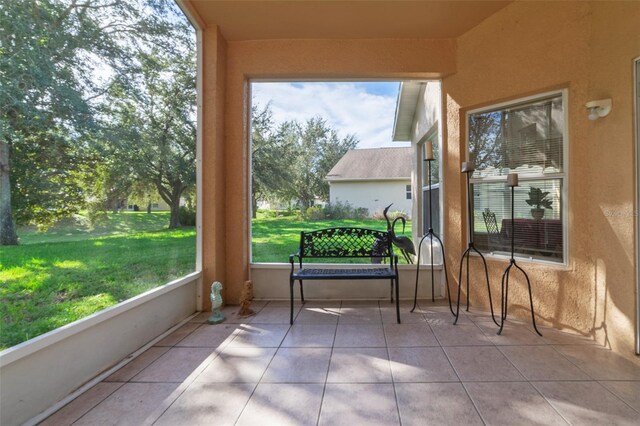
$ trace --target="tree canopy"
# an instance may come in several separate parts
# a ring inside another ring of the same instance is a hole
[[[195,139],[193,110],[195,105],[195,70],[193,34],[173,2],[154,0],[14,0],[0,3],[0,166],[0,244],[17,244],[14,222],[46,224],[84,208],[89,200],[128,191],[130,186],[141,179],[151,179],[151,175],[131,165],[132,151],[118,157],[108,156],[123,148],[123,131],[113,132],[117,127],[126,128],[150,145],[158,144],[158,152],[179,156],[161,166],[164,173],[161,188],[166,188],[166,176],[177,187],[175,175],[180,177],[182,186],[193,184],[193,178],[173,170],[190,162],[195,177]],[[137,121],[118,121],[108,114],[117,110],[124,101],[136,109]],[[150,97],[164,95],[173,105],[158,106],[162,101],[154,103],[153,114],[137,111],[145,102]],[[173,139],[177,134],[192,136],[191,153],[184,155],[184,149],[173,149],[174,145],[186,145]],[[163,133],[157,122],[166,119],[161,114],[174,107],[177,112],[165,122],[167,132]],[[152,69],[156,76],[161,76],[165,87],[154,86],[161,78],[152,78]],[[146,162],[154,160],[141,156],[135,163]],[[185,92],[175,96],[185,86]]]
[[[255,215],[258,200],[275,199],[298,202],[304,211],[318,198],[325,201],[329,199],[329,185],[325,178],[331,169],[347,151],[356,147],[359,141],[353,134],[343,138],[339,137],[337,130],[328,125],[325,119],[318,117],[311,118],[302,123],[295,121],[287,121],[275,127],[269,104],[260,110],[255,107],[252,110],[252,188],[253,210]]]

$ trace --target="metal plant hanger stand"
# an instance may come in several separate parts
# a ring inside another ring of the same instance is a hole
[[[416,274],[414,298],[414,305],[410,312],[414,312],[416,308],[420,267],[421,253],[422,243],[426,238],[430,238],[430,255],[432,302],[435,302],[434,285],[434,267],[433,244],[434,237],[438,242],[442,250],[442,257],[444,268],[447,296],[451,312],[454,316],[455,314],[452,307],[449,286],[446,258],[443,244],[438,235],[434,232],[433,227],[432,200],[431,177],[431,162],[434,161],[432,145],[427,147],[427,154],[425,160],[428,165],[428,185],[430,189],[429,192],[429,227],[428,231],[421,239],[418,244],[418,248],[416,264]]]
[[[511,186],[511,255],[510,262],[502,276],[501,291],[501,319],[500,328],[497,334],[500,335],[503,329],[504,323],[507,316],[508,293],[509,281],[509,275],[512,267],[515,267],[523,273],[527,281],[533,326],[537,334],[542,336],[536,326],[534,309],[532,295],[531,284],[528,276],[524,270],[518,266],[514,257],[515,234],[514,219],[514,190],[517,185],[518,187],[518,175],[514,173],[508,175],[507,186]]]
[[[468,213],[467,222],[468,236],[468,246],[461,257],[460,261],[458,281],[457,306],[455,316],[454,325],[457,323],[459,316],[461,293],[463,264],[466,264],[466,311],[469,311],[470,280],[469,259],[472,251],[479,255],[483,263],[491,312],[493,321],[496,325],[500,325],[495,318],[493,307],[491,291],[487,264],[485,259],[481,252],[474,246],[473,233],[471,227],[471,221],[473,216],[472,201],[472,195],[470,189],[470,176],[475,169],[474,165],[469,162],[462,162],[461,172],[466,175]]]

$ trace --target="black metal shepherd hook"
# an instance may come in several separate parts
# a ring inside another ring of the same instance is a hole
[[[500,335],[503,329],[504,323],[507,316],[508,291],[509,281],[509,275],[512,267],[514,266],[524,274],[528,287],[532,320],[533,326],[537,334],[542,336],[536,326],[533,302],[532,295],[531,284],[528,276],[522,268],[518,266],[514,257],[515,230],[514,223],[514,190],[517,185],[518,187],[518,175],[514,173],[508,175],[507,185],[511,187],[511,255],[510,262],[502,276],[501,291],[501,319],[500,328],[497,334]]]
[[[430,189],[429,192],[429,227],[428,231],[421,239],[418,244],[418,251],[416,263],[416,276],[414,298],[414,305],[410,312],[414,312],[417,305],[417,297],[421,255],[421,249],[423,241],[428,237],[430,238],[430,260],[431,272],[432,302],[435,301],[434,280],[433,238],[435,238],[438,242],[442,250],[442,254],[447,292],[447,296],[451,312],[454,316],[455,314],[452,307],[449,287],[448,274],[446,263],[446,258],[443,244],[438,235],[434,232],[433,227],[432,200],[431,175],[431,162],[434,161],[432,149],[431,150],[427,149],[427,154],[425,160],[428,165],[428,185]]]
[[[473,216],[472,199],[472,195],[470,189],[470,176],[475,169],[473,163],[467,162],[462,162],[461,172],[466,175],[468,215],[467,220],[469,233],[468,246],[461,257],[458,278],[458,283],[457,306],[455,316],[454,325],[458,322],[459,315],[462,280],[463,263],[466,263],[466,310],[469,311],[470,278],[469,263],[470,255],[472,251],[479,255],[482,260],[484,269],[492,318],[495,324],[499,325],[495,317],[493,307],[489,278],[488,269],[484,256],[474,247],[473,233],[471,229],[471,221]]]

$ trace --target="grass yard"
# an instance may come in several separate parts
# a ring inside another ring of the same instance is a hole
[[[361,227],[380,230],[386,230],[386,224],[384,220],[365,219],[349,220],[351,219],[335,220],[303,221],[291,218],[260,218],[252,220],[252,254],[254,263],[263,262],[288,262],[289,255],[296,252],[299,246],[300,232],[332,227],[345,226]],[[411,237],[411,222],[407,222],[404,235]],[[396,225],[396,234],[401,235],[401,225]],[[398,251],[399,263],[406,263]],[[355,259],[345,259],[343,263],[353,263]],[[368,261],[363,258],[363,263]]]
[[[102,226],[92,230],[80,220],[65,222],[42,234],[32,229],[19,229],[21,246],[0,247],[0,349],[9,347],[113,305],[193,271],[195,266],[195,228],[172,230],[165,229],[169,221],[168,212],[149,213],[113,213]]]
[[[195,270],[195,228],[168,230],[169,215],[165,212],[123,212],[109,215],[102,224],[92,228],[82,216],[62,222],[45,232],[39,232],[34,228],[19,228],[20,246],[0,247],[0,350],[14,345],[84,317],[175,279]],[[263,218],[253,219],[253,262],[288,262],[288,255],[297,251],[300,231],[339,226],[354,226],[383,230],[387,227],[383,220],[338,220],[300,221],[292,217]],[[404,235],[410,235],[411,229],[409,221]]]

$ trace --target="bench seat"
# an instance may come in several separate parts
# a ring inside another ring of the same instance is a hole
[[[294,304],[294,282],[298,281],[300,285],[300,298],[304,304],[303,282],[307,280],[374,280],[387,279],[390,283],[390,300],[394,302],[394,289],[397,322],[400,323],[398,258],[393,252],[391,232],[352,227],[336,227],[301,233],[298,253],[288,256],[291,267],[290,278],[290,324],[293,324]],[[354,262],[351,267],[342,268],[320,267],[303,263],[308,259],[350,259],[370,259],[371,266],[363,267],[365,264]],[[388,261],[388,266],[381,266]]]
[[[386,267],[380,268],[355,268],[351,269],[323,268],[303,268],[293,273],[293,280],[306,279],[331,279],[335,280],[346,279],[388,279],[395,278],[396,274],[393,269]]]

